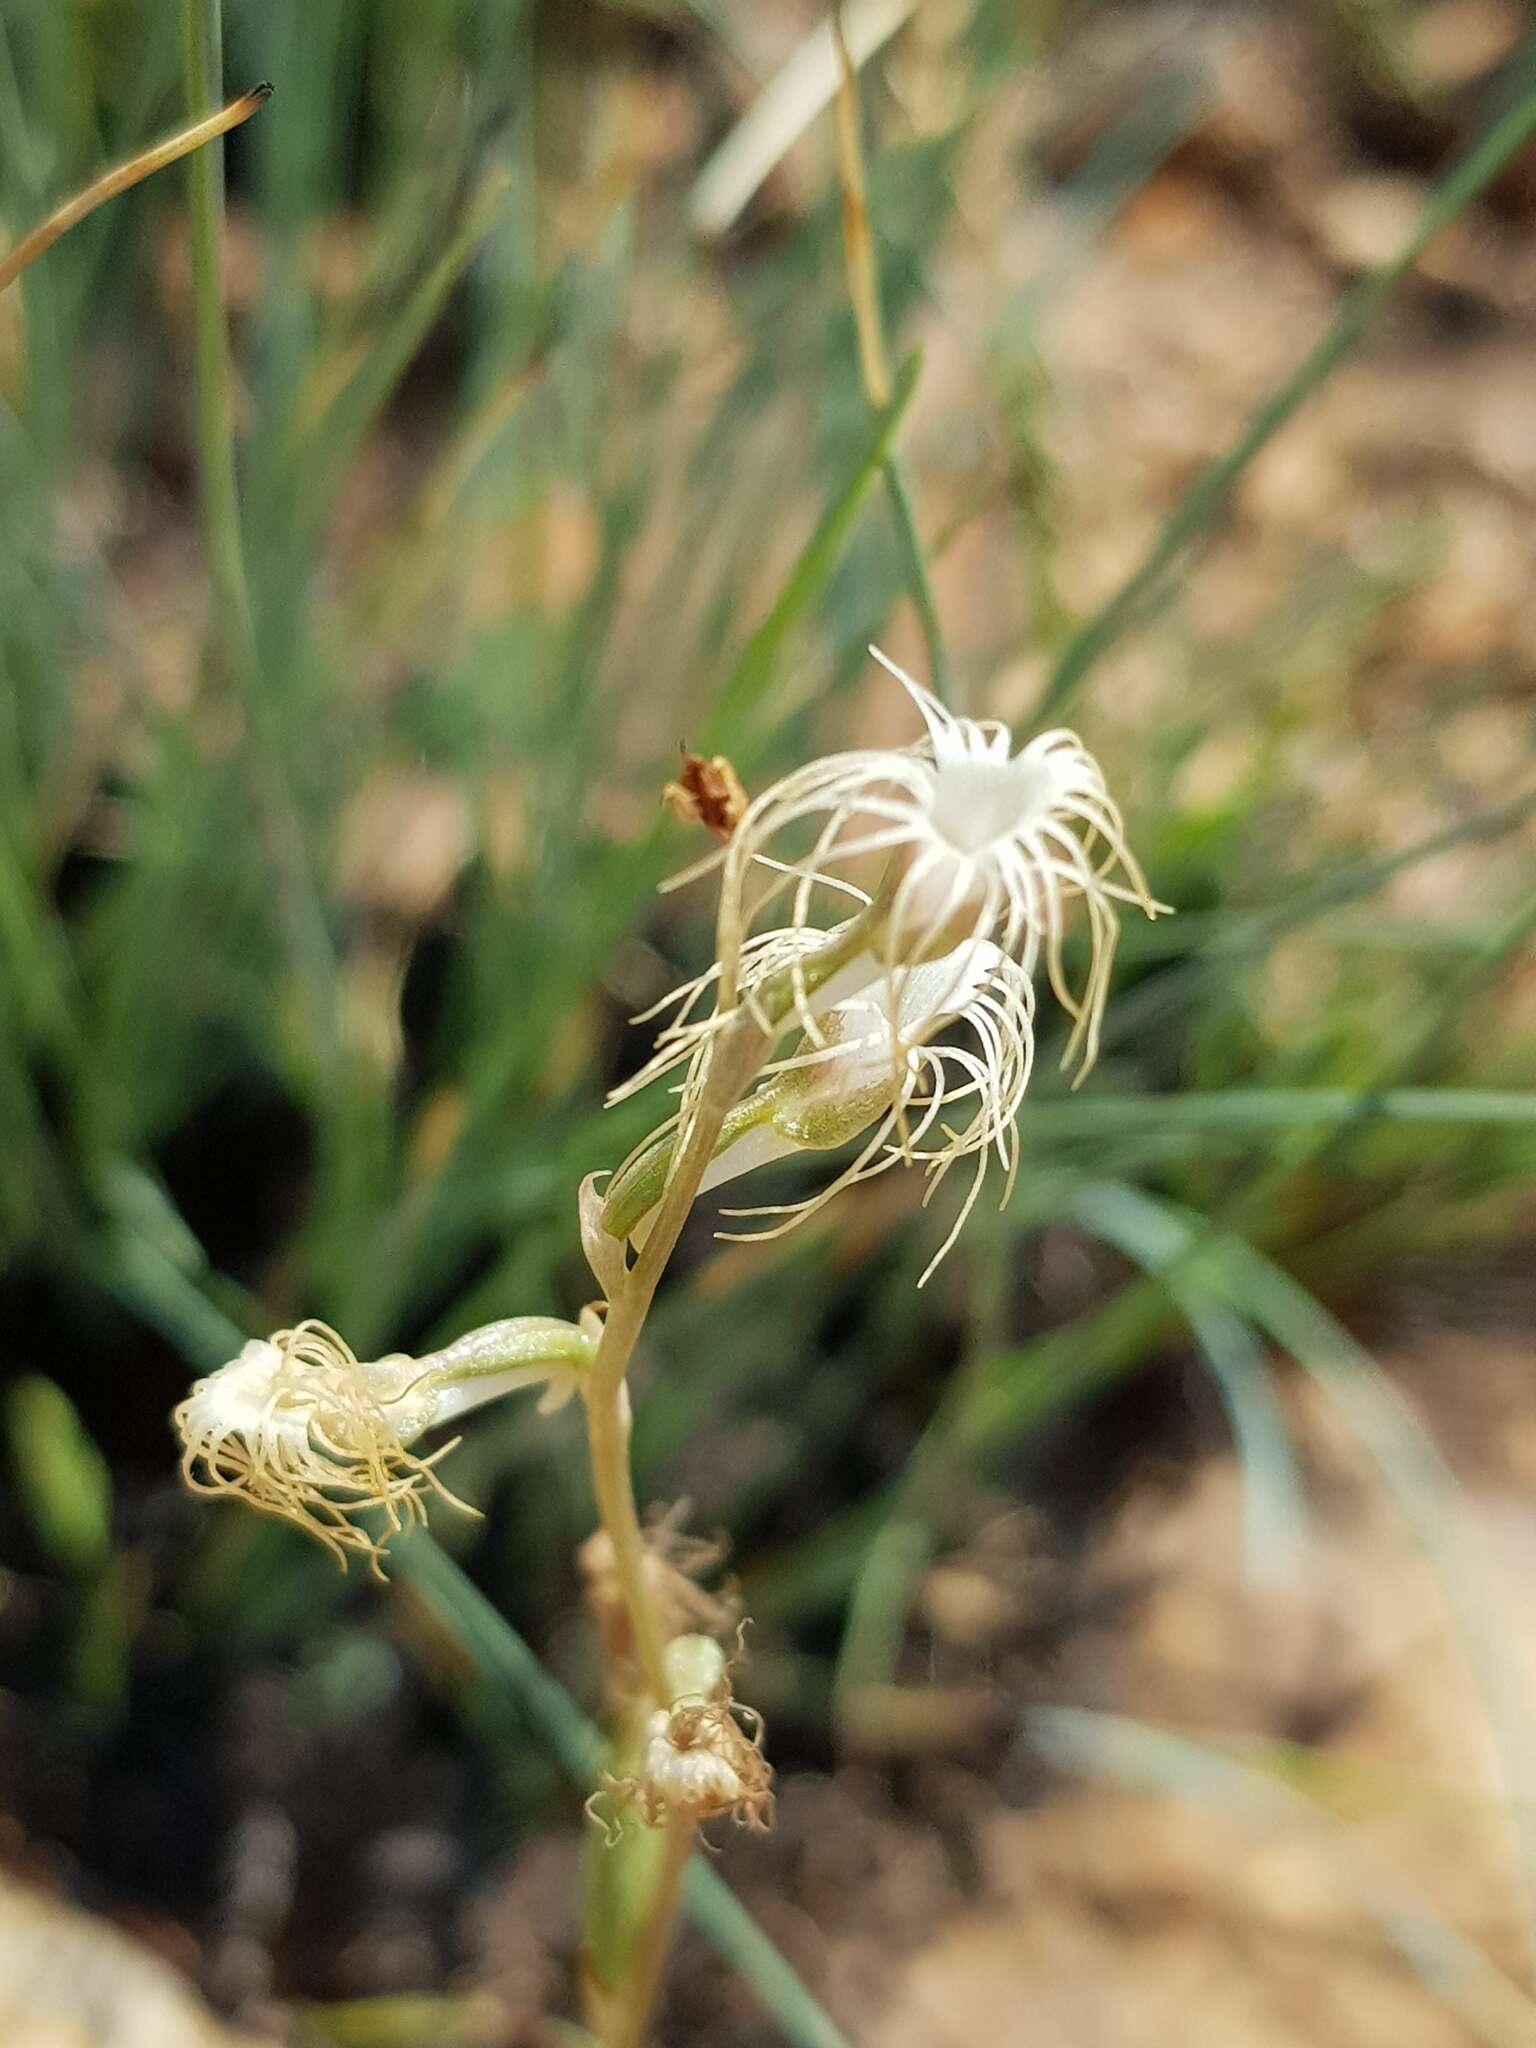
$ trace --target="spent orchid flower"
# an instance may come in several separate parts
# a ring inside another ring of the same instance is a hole
[[[673,1637],[665,1651],[669,1704],[656,1708],[645,1722],[637,1769],[627,1778],[606,1777],[587,1808],[618,1839],[617,1821],[610,1804],[615,1798],[631,1806],[649,1828],[678,1823],[698,1824],[725,1817],[746,1828],[766,1828],[773,1810],[772,1772],[762,1752],[762,1717],[734,1699],[731,1682],[733,1666],[716,1640],[696,1634]]]
[[[908,748],[861,748],[837,753],[794,770],[749,804],[726,847],[675,880],[721,868],[717,977],[721,1010],[732,1007],[745,984],[752,930],[770,901],[790,892],[790,931],[810,930],[820,889],[848,889],[845,864],[881,858],[889,864],[879,900],[879,953],[889,967],[951,952],[963,940],[991,939],[1029,975],[1043,958],[1051,987],[1074,1022],[1062,1063],[1079,1062],[1079,1080],[1096,1058],[1123,903],[1153,916],[1167,907],[1154,901],[1128,843],[1124,821],[1096,761],[1073,732],[1058,728],[1038,734],[1017,751],[1007,724],[958,716],[876,649],[870,651],[910,694],[927,731]],[[1089,961],[1076,989],[1065,970],[1064,939],[1073,908],[1080,898],[1088,921]],[[820,821],[807,849],[794,851],[794,833],[808,821]],[[765,868],[773,877],[750,905],[748,889]]]
[[[360,1551],[378,1572],[384,1545],[358,1516],[379,1509],[392,1535],[424,1519],[429,1494],[471,1513],[442,1483],[434,1469],[455,1443],[418,1457],[408,1447],[426,1432],[518,1388],[542,1386],[541,1410],[547,1412],[570,1398],[596,1345],[595,1317],[576,1325],[537,1315],[511,1319],[476,1329],[442,1350],[416,1359],[401,1353],[363,1362],[330,1327],[314,1320],[246,1344],[237,1357],[195,1383],[172,1417],[183,1446],[182,1473],[193,1490],[236,1497],[259,1510],[290,1521],[323,1542],[344,1565],[348,1550]]]
[[[794,1051],[764,1067],[757,1087],[727,1113],[701,1193],[772,1162],[861,1142],[853,1159],[826,1185],[801,1201],[726,1211],[729,1216],[779,1218],[762,1229],[725,1235],[775,1236],[797,1225],[844,1190],[904,1163],[925,1167],[931,1195],[954,1165],[972,1159],[976,1165],[958,1217],[928,1271],[947,1253],[981,1191],[989,1159],[995,1155],[1005,1171],[1005,1201],[1018,1163],[1017,1117],[1033,1066],[1034,991],[1028,975],[991,940],[979,939],[843,994],[844,971],[808,999],[811,1025]],[[665,1179],[679,1119],[673,1117],[615,1173],[605,1204],[606,1227],[614,1236],[640,1236]],[[750,943],[747,991],[803,955],[807,933],[766,934]],[[694,1069],[708,1054],[708,1041],[687,1018],[697,984],[683,993],[683,1020],[657,1060]]]

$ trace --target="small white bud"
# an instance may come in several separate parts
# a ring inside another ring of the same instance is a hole
[[[727,1676],[727,1662],[725,1653],[719,1642],[709,1636],[693,1633],[675,1637],[666,1644],[662,1664],[674,1700],[690,1697],[709,1698],[714,1696]]]

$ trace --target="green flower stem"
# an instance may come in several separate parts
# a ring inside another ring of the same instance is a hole
[[[611,1374],[600,1381],[590,1372],[583,1385],[590,1462],[598,1519],[612,1547],[615,1578],[625,1607],[642,1684],[651,1696],[660,1700],[665,1689],[662,1669],[666,1638],[647,1577],[644,1537],[634,1496],[629,1460],[630,1416],[621,1367],[616,1381]],[[644,1315],[643,1309],[626,1338],[608,1346],[610,1360],[621,1355],[625,1366]]]
[[[884,922],[883,896],[840,931],[813,957],[774,977],[726,1019],[712,1044],[698,1094],[683,1116],[680,1141],[670,1152],[648,1239],[610,1301],[597,1353],[583,1381],[590,1459],[599,1517],[612,1549],[615,1579],[628,1617],[641,1691],[661,1705],[671,1694],[665,1664],[667,1633],[649,1581],[645,1542],[634,1495],[629,1456],[629,1408],[624,1379],[660,1280],[730,1115],[769,1056],[798,991],[820,986],[844,963],[873,942]],[[637,1949],[636,1973],[624,1986],[617,2009],[623,2048],[639,2041],[656,1990],[681,1880],[684,1855],[672,1881],[658,1883],[656,1920],[647,1943]]]
[[[398,1549],[398,1575],[499,1699],[514,1704],[525,1728],[533,1732],[580,1788],[591,1789],[609,1754],[599,1733],[517,1633],[425,1529],[417,1532]],[[92,1266],[80,1270],[81,1285],[103,1284],[130,1312],[163,1335],[197,1370],[210,1370],[239,1351],[247,1332],[204,1294],[197,1282],[127,1225],[120,1235],[101,1240]],[[684,1904],[707,1941],[755,1990],[796,2048],[850,2048],[847,2041],[707,1860],[694,1857],[683,1879]]]
[[[596,1340],[577,1326],[552,1317],[520,1317],[492,1323],[466,1333],[441,1350],[421,1357],[422,1382],[437,1385],[454,1384],[518,1369],[560,1364],[585,1367],[595,1354]]]
[[[670,1694],[663,1661],[666,1637],[647,1578],[645,1546],[633,1492],[628,1453],[629,1423],[624,1378],[659,1282],[713,1153],[725,1117],[761,1068],[773,1039],[744,1007],[721,1028],[647,1240],[610,1304],[598,1348],[583,1385],[588,1422],[589,1450],[599,1514],[613,1549],[615,1574],[627,1611],[644,1688],[655,1701],[664,1704]]]
[[[684,1877],[698,1832],[692,1819],[674,1819],[666,1828],[664,1851],[644,1920],[633,1946],[633,1968],[622,1988],[621,2005],[610,2037],[613,2048],[641,2048],[660,1988],[682,1897]]]

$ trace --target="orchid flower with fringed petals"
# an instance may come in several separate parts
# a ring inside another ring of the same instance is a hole
[[[677,877],[675,883],[721,868],[717,969],[720,1008],[731,1009],[749,980],[751,929],[771,901],[791,892],[790,933],[808,931],[818,888],[848,889],[839,867],[881,855],[890,863],[880,949],[886,972],[952,950],[964,939],[993,941],[1030,976],[1043,957],[1052,989],[1074,1022],[1062,1063],[1078,1062],[1080,1080],[1095,1060],[1118,931],[1118,906],[1133,903],[1150,917],[1167,908],[1152,898],[1101,770],[1075,734],[1060,728],[1037,735],[1015,753],[1007,724],[957,716],[874,648],[874,657],[907,689],[926,725],[925,737],[905,749],[863,748],[840,752],[796,769],[751,802],[726,847]],[[1079,898],[1086,909],[1090,947],[1088,967],[1075,990],[1066,972],[1062,949],[1070,912]],[[786,852],[786,834],[812,818],[823,821],[806,853]],[[748,883],[766,865],[776,877],[750,906]]]
[[[246,1344],[237,1357],[195,1383],[172,1417],[183,1446],[182,1475],[194,1490],[237,1497],[253,1507],[292,1522],[324,1543],[344,1565],[348,1549],[361,1551],[379,1576],[384,1544],[356,1517],[367,1509],[380,1509],[393,1535],[425,1519],[428,1494],[471,1513],[437,1478],[435,1467],[455,1443],[418,1458],[407,1447],[426,1431],[519,1388],[542,1386],[541,1411],[547,1412],[569,1400],[596,1345],[598,1324],[585,1315],[580,1326],[538,1315],[511,1319],[474,1330],[441,1351],[417,1358],[399,1354],[362,1362],[335,1331],[315,1320]]]
[[[764,1067],[757,1087],[728,1113],[700,1191],[707,1191],[771,1162],[864,1139],[855,1157],[827,1186],[798,1202],[726,1211],[729,1216],[782,1218],[760,1230],[726,1236],[775,1236],[797,1225],[846,1189],[904,1163],[926,1168],[930,1196],[955,1164],[973,1159],[976,1167],[961,1212],[928,1271],[947,1253],[980,1193],[990,1156],[1005,1169],[1005,1201],[1018,1163],[1017,1117],[1033,1066],[1034,991],[1026,973],[991,941],[974,940],[937,959],[906,968],[844,996],[838,974],[810,1001],[814,1029],[791,1054]],[[613,1236],[640,1236],[664,1182],[679,1119],[674,1116],[615,1173],[604,1202],[605,1225]],[[682,992],[683,1022],[657,1059],[663,1067],[688,1066],[685,1097],[709,1044],[686,1019],[698,985]],[[768,934],[751,943],[748,975],[755,982],[802,954],[805,933]],[[950,1042],[957,1031],[972,1042]]]

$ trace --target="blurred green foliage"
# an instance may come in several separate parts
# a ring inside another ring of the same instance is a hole
[[[196,522],[185,209],[177,175],[145,185],[67,237],[0,306],[0,1237],[15,1504],[0,1533],[18,1565],[60,1574],[83,1615],[111,1581],[123,1643],[153,1611],[224,1654],[317,1656],[356,1590],[285,1532],[171,1505],[170,1401],[242,1331],[323,1315],[364,1354],[430,1343],[497,1314],[573,1311],[592,1289],[576,1249],[575,1186],[643,1134],[655,1105],[599,1106],[640,1045],[623,1020],[705,959],[708,904],[653,894],[699,848],[657,805],[680,739],[729,752],[749,786],[849,730],[869,641],[903,606],[900,540],[874,482],[885,433],[911,439],[919,523],[942,558],[917,432],[901,419],[918,364],[884,426],[867,415],[844,294],[835,190],[771,197],[722,248],[689,235],[686,198],[707,138],[747,96],[737,8],[540,7],[511,0],[234,0],[224,60],[230,90],[268,76],[275,97],[229,148],[229,268],[252,646],[248,664],[214,623]],[[1093,741],[1130,776],[1134,840],[1175,920],[1128,931],[1102,1068],[1070,1099],[1043,1062],[1016,1201],[915,1294],[937,1228],[908,1187],[757,1252],[692,1250],[650,1327],[636,1445],[643,1494],[693,1493],[701,1520],[729,1526],[760,1628],[764,1699],[812,1721],[897,1674],[914,1575],[1038,1425],[1192,1336],[1214,1373],[1251,1473],[1255,1568],[1275,1563],[1299,1506],[1266,1351],[1319,1339],[1272,1272],[1330,1291],[1408,1250],[1506,1233],[1536,1168],[1528,1044],[1466,1025],[1530,941],[1531,906],[1494,855],[1536,810],[1536,794],[1471,804],[1408,848],[1309,846],[1284,747],[1392,590],[1337,562],[1276,601],[1241,663],[1211,683],[1193,635],[1158,718],[1123,733],[1089,666],[1132,612],[1078,618],[1062,594],[1040,308],[1006,301],[968,358],[974,506],[1015,537],[1018,586],[950,648],[977,709],[993,669],[1044,656]],[[11,230],[181,114],[175,24],[152,0],[9,0],[0,23],[0,216]],[[913,346],[946,318],[937,271],[957,226],[956,163],[1058,22],[981,0],[944,52],[950,112],[915,132],[875,92],[871,199],[892,333]],[[512,1411],[485,1419],[456,1457],[454,1486],[490,1511],[483,1531],[442,1528],[506,1613],[542,1642],[559,1634],[590,1513],[573,1438]],[[1161,82],[1067,187],[1088,246],[1199,113],[1198,77]],[[1099,1241],[1123,1286],[1069,1314],[1011,1279],[1049,1228]],[[1470,846],[1494,878],[1440,926],[1382,919],[1374,905],[1396,874]],[[1172,515],[1149,559],[1164,602],[1252,447]],[[1271,431],[1362,337],[1373,297],[1272,402]],[[1187,793],[1188,761],[1232,735],[1251,764],[1218,796]],[[1326,994],[1290,1022],[1263,993],[1285,950]],[[508,1763],[507,1804],[536,1811],[549,1777]],[[113,1549],[153,1564],[149,1597],[113,1578]],[[476,1722],[475,1683],[448,1663],[444,1684]],[[68,1658],[43,1682],[105,1696]]]

